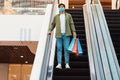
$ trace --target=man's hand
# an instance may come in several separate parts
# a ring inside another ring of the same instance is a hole
[[[49,35],[51,35],[53,33],[49,31],[48,34]]]
[[[76,40],[77,34],[76,33],[73,33],[73,36]]]

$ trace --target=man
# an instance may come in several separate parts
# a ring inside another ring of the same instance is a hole
[[[50,35],[52,31],[56,26],[56,37],[57,51],[57,56],[58,66],[57,64],[56,68],[62,69],[62,64],[61,66],[62,62],[62,44],[64,48],[64,54],[65,64],[65,68],[70,68],[69,63],[69,54],[67,50],[70,42],[70,37],[72,34],[75,39],[76,37],[76,32],[73,20],[71,15],[70,14],[65,12],[65,5],[62,3],[61,3],[58,5],[59,9],[59,14],[57,14],[54,18],[50,28],[49,29],[48,35],[49,33]]]

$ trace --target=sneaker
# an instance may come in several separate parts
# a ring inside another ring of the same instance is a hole
[[[69,69],[70,67],[68,63],[67,65],[66,63],[65,68]]]
[[[61,69],[62,69],[61,63],[60,65],[59,63],[56,67],[56,68]]]

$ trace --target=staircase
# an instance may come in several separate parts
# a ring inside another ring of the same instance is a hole
[[[120,10],[106,10],[104,11],[105,15],[108,25],[111,36],[113,43],[116,53],[119,63],[120,66]]]
[[[77,37],[80,38],[81,44],[82,44],[83,52],[84,52],[82,56],[76,57],[75,55],[71,54],[70,57],[70,65],[71,69],[65,69],[64,61],[64,57],[62,58],[63,60],[63,69],[60,70],[55,68],[57,64],[57,60],[55,55],[54,65],[53,80],[90,80],[90,75],[89,64],[88,57],[87,46],[86,42],[85,29],[84,23],[83,12],[82,10],[66,10],[66,12],[70,13],[72,15],[75,25],[77,33]]]

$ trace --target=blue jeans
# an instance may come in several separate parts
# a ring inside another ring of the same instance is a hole
[[[68,63],[69,63],[69,55],[68,50],[67,50],[69,45],[70,39],[70,37],[65,35],[66,34],[61,34],[61,37],[60,38],[56,38],[57,42],[56,40],[57,44],[57,58],[58,64],[61,64],[62,62],[62,45],[64,48],[64,56],[65,64]]]

